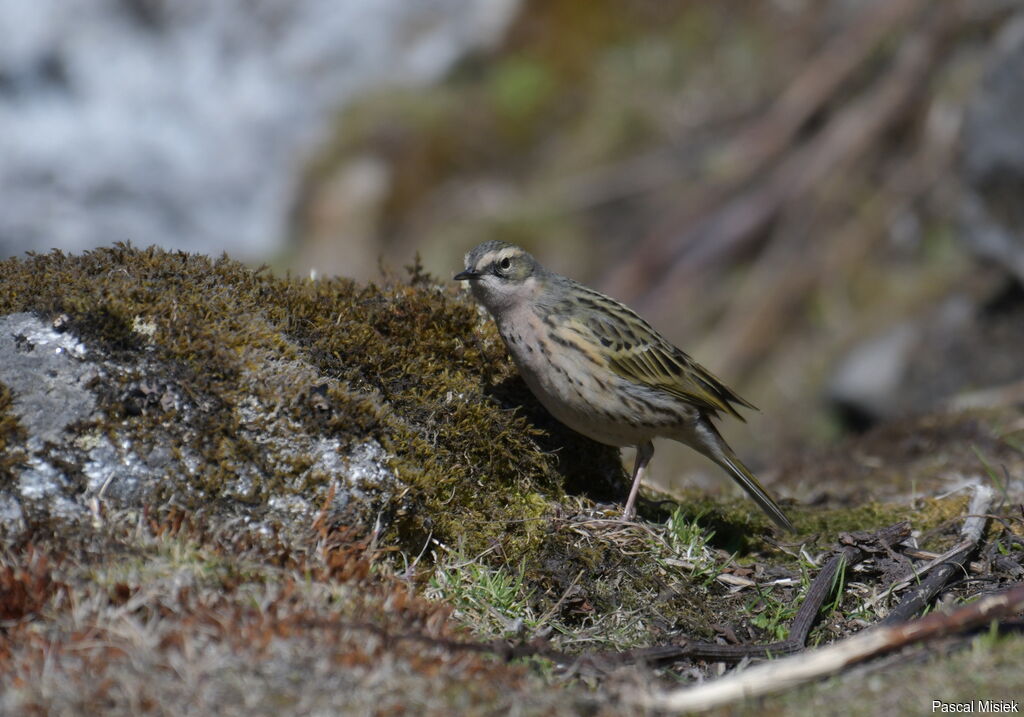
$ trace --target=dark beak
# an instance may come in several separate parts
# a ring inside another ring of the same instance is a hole
[[[459,281],[464,280],[469,280],[481,277],[480,273],[469,270],[465,270],[453,276],[453,280]]]

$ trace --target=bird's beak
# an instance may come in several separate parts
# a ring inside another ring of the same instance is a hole
[[[468,280],[479,278],[482,274],[467,269],[455,275],[452,279],[457,281]]]

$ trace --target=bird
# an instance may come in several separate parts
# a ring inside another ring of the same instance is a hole
[[[622,515],[625,521],[633,520],[639,487],[654,452],[653,438],[661,437],[677,440],[702,454],[726,471],[776,524],[788,532],[796,532],[787,516],[725,441],[712,421],[722,413],[743,420],[738,408],[755,408],[662,335],[625,304],[545,268],[526,250],[507,242],[492,240],[477,245],[464,256],[464,268],[452,278],[468,282],[471,294],[489,312],[522,378],[539,402],[561,423],[599,443],[619,447],[637,447],[630,492]]]

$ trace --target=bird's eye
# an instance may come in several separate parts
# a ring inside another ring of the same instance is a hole
[[[503,271],[508,271],[511,267],[512,262],[510,258],[506,257],[501,259],[499,263],[499,268]]]

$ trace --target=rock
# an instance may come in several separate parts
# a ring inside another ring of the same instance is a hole
[[[903,323],[863,342],[850,351],[839,364],[828,386],[828,395],[833,404],[838,408],[845,423],[852,428],[861,429],[894,412],[894,402],[897,389],[905,374],[910,355],[919,336],[919,331],[913,324]]]
[[[1019,358],[1024,352],[1024,291],[1015,283],[1011,282],[984,301],[965,295],[954,295],[932,310],[869,338],[853,348],[841,362],[829,383],[828,396],[847,428],[862,431],[880,421],[920,414],[942,408],[962,393],[994,388],[1019,381],[1024,375]]]
[[[154,375],[128,384],[129,388],[121,393],[126,410],[120,420],[107,414],[98,395],[102,385],[123,381],[130,368],[93,350],[69,333],[60,333],[49,324],[25,312],[0,317],[0,380],[14,395],[12,411],[25,432],[24,463],[15,469],[14,484],[0,485],[0,531],[12,536],[25,528],[25,515],[41,518],[89,519],[101,501],[109,508],[140,509],[147,504],[193,493],[208,460],[193,443],[198,427],[189,420],[198,413],[179,384]],[[339,439],[309,433],[290,421],[267,419],[275,409],[254,398],[237,408],[239,424],[263,450],[248,463],[234,463],[231,483],[226,490],[246,520],[281,524],[298,520],[307,526],[324,506],[325,496],[332,495],[330,510],[340,514],[352,503],[366,503],[369,489],[381,495],[394,490],[397,483],[383,448],[370,438],[346,448]],[[299,459],[309,465],[290,479],[295,488],[312,482],[320,487],[303,493],[289,491],[269,497],[266,511],[245,509],[257,477]],[[135,419],[145,412],[169,417],[155,426]],[[255,373],[281,371],[272,361],[251,369]],[[302,371],[293,366],[286,369],[294,380]],[[307,380],[316,380],[315,372],[305,369]]]
[[[1004,27],[998,38],[983,79],[968,108],[962,143],[962,162],[965,190],[960,212],[963,237],[977,254],[1003,267],[1024,284],[1024,206],[1020,200],[1024,189],[1024,132],[1021,125],[1024,107],[1024,12],[1019,14]]]
[[[18,313],[0,317],[0,380],[15,392],[14,408],[22,425],[29,433],[29,448],[40,450],[45,444],[58,442],[68,424],[88,418],[95,409],[95,399],[86,386],[97,375],[90,364],[83,360],[86,353],[85,346],[69,333],[60,333],[31,314]]]
[[[436,82],[466,52],[495,43],[518,7],[518,0],[407,2],[403,0],[294,0],[254,5],[246,0],[66,3],[49,0],[34,3],[0,2],[0,26],[6,39],[0,46],[0,189],[5,209],[0,215],[0,257],[55,247],[76,252],[126,238],[186,250],[260,258],[279,250],[303,164],[329,131],[336,114],[361,93],[388,85],[414,87]]]
[[[419,553],[429,539],[465,542],[469,550],[483,550],[496,539],[520,542],[566,488],[621,493],[627,488],[616,451],[573,434],[543,412],[512,368],[497,334],[469,297],[441,288],[414,266],[410,282],[361,285],[348,280],[281,277],[228,260],[119,245],[72,257],[59,252],[0,262],[0,534],[31,536],[90,525],[112,511],[151,515],[179,511],[206,525],[223,525],[294,544],[307,544],[312,525],[342,524],[367,534],[385,531],[392,544]]]

